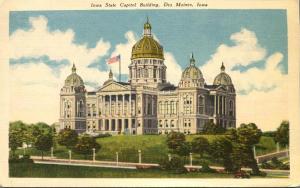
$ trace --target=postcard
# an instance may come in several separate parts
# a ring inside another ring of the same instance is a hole
[[[299,186],[299,113],[299,2],[295,0],[242,1],[234,0],[150,1],[146,2],[137,0],[119,1],[92,0],[88,1],[13,0],[2,2],[0,15],[1,105],[1,175],[1,186],[83,186],[120,186],[124,187],[143,186],[201,187],[212,186]]]

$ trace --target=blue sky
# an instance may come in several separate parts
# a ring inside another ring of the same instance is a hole
[[[116,64],[106,65],[105,59],[121,53],[123,81],[127,81],[128,68],[132,46],[141,38],[143,26],[148,16],[152,25],[152,32],[164,48],[165,63],[167,67],[167,80],[175,85],[179,82],[182,71],[188,65],[190,55],[193,51],[197,66],[202,70],[206,84],[212,84],[214,78],[220,71],[222,60],[226,67],[226,71],[231,77],[237,92],[237,124],[251,122],[255,122],[264,130],[274,130],[282,120],[288,118],[286,109],[282,104],[287,104],[286,89],[288,67],[286,10],[204,10],[192,9],[190,10],[138,10],[60,11],[22,11],[10,12],[9,32],[10,36],[10,73],[12,78],[11,83],[11,109],[19,109],[13,111],[11,115],[12,120],[23,120],[27,122],[44,121],[50,123],[56,122],[58,118],[59,100],[59,92],[64,83],[65,78],[71,73],[72,62],[76,64],[78,74],[83,78],[87,91],[94,90],[102,85],[104,81],[108,79],[108,70],[111,69],[117,79],[118,68]]]
[[[71,28],[76,32],[74,43],[81,44],[86,44],[90,47],[94,47],[99,37],[109,42],[114,46],[119,43],[125,42],[124,33],[129,30],[133,31],[140,36],[142,33],[142,27],[147,15],[149,17],[154,33],[160,41],[166,51],[171,52],[181,67],[185,67],[188,62],[189,56],[193,51],[198,61],[198,66],[208,61],[220,43],[232,44],[228,37],[233,33],[237,32],[243,27],[255,32],[258,39],[262,47],[268,49],[267,53],[271,54],[278,51],[285,55],[282,61],[286,73],[287,71],[287,39],[286,10],[181,10],[177,11],[171,10],[156,10],[146,11],[142,10],[120,11],[110,11],[51,11],[11,12],[10,17],[10,34],[16,30],[21,28],[26,29],[30,28],[29,17],[43,15],[47,17],[49,29],[54,30],[58,29],[64,31]],[[106,69],[104,59],[97,63],[100,67]],[[258,62],[252,66],[263,66],[263,62]],[[245,67],[238,66],[237,69],[245,70]],[[110,51],[115,50],[111,47]]]

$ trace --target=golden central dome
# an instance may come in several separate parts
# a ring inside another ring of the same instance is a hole
[[[151,26],[148,20],[147,21],[144,25],[144,34],[143,38],[138,41],[132,48],[132,54],[131,59],[144,58],[153,58],[164,59],[163,51],[163,47],[155,40],[154,40],[152,35],[151,34]]]
[[[156,41],[150,36],[145,36],[135,44],[132,49],[132,54],[131,59],[142,58],[155,58],[164,59],[163,51],[163,47]]]

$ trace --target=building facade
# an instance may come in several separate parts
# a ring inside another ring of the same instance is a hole
[[[153,37],[151,31],[151,25],[148,20],[144,25],[144,30],[142,38],[132,47],[131,63],[129,66],[129,78],[128,82],[122,82],[114,80],[112,72],[110,70],[108,80],[104,82],[100,88],[92,92],[87,92],[82,79],[76,72],[76,68],[73,64],[72,73],[66,78],[64,86],[60,92],[60,129],[67,128],[74,129],[78,132],[94,132],[116,134],[167,134],[172,131],[178,131],[187,134],[193,134],[201,132],[205,123],[211,121],[226,128],[235,128],[236,124],[236,96],[234,86],[230,77],[225,71],[225,67],[222,62],[220,73],[216,76],[212,85],[206,84],[201,71],[197,66],[193,54],[190,59],[189,64],[182,73],[180,81],[177,86],[171,84],[167,82],[163,48]]]

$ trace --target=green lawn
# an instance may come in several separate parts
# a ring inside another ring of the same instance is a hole
[[[96,160],[101,160],[114,161],[116,158],[116,152],[120,153],[119,154],[119,161],[128,162],[138,162],[138,149],[142,150],[142,162],[153,163],[159,163],[162,159],[167,157],[168,153],[168,149],[166,143],[166,135],[149,135],[127,136],[121,135],[119,136],[115,136],[102,138],[98,138],[97,142],[101,144],[102,148],[96,154]],[[258,145],[257,150],[257,155],[271,152],[276,151],[276,147],[275,143],[271,137],[262,137]],[[63,146],[57,145],[54,152],[54,155],[59,158],[68,158],[68,154],[67,149]],[[41,155],[41,152],[33,148],[26,150],[31,155]],[[207,138],[210,142],[214,139],[221,135],[201,135]],[[84,159],[84,156],[72,152],[72,159]],[[210,165],[218,165],[215,161],[208,156],[205,156],[206,159],[210,161]],[[195,165],[199,164],[199,156],[194,154],[194,158],[193,162]],[[189,135],[185,138],[189,141],[196,137],[201,136],[199,135]],[[22,149],[16,152],[19,154],[23,154]],[[50,156],[50,152],[46,152],[45,155]],[[88,159],[92,159],[92,155],[88,155]],[[185,162],[188,163],[188,158]]]
[[[10,177],[43,177],[48,178],[52,177],[59,178],[105,178],[163,178],[231,178],[234,176],[231,174],[203,173],[195,172],[191,173],[179,174],[174,174],[164,171],[157,169],[146,169],[142,170],[126,169],[116,169],[108,168],[92,167],[70,166],[41,164],[15,163],[11,163],[9,167],[10,167]]]

